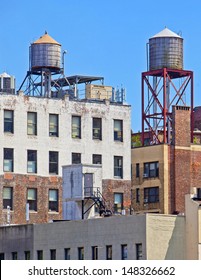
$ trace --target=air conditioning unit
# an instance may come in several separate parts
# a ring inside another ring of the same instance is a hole
[[[148,174],[144,173],[143,176],[143,178],[148,178]]]

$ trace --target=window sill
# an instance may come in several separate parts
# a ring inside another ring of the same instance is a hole
[[[48,213],[49,214],[60,214],[58,213],[60,212],[56,211],[51,210],[53,211],[49,210]]]

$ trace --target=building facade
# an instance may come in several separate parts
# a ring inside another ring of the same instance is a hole
[[[0,95],[0,118],[1,122],[0,137],[0,156],[3,160],[0,166],[0,223],[41,223],[62,218],[62,165],[83,163],[88,164],[101,164],[102,168],[103,193],[110,194],[109,198],[114,202],[114,194],[126,194],[121,206],[130,205],[130,195],[130,173],[131,154],[130,147],[130,106],[117,103],[113,103],[108,100],[96,100],[69,98],[68,94],[61,98],[51,98],[31,96],[26,96],[21,92],[17,95]],[[29,212],[26,206],[29,202]]]
[[[201,167],[200,163],[201,151],[201,147],[199,144],[191,143],[190,116],[190,108],[185,106],[173,106],[172,116],[173,120],[172,139],[171,144],[152,145],[141,147],[132,148],[132,204],[134,212],[151,212],[167,214],[173,214],[184,213],[185,209],[185,194],[195,194],[199,199],[201,196],[201,190],[200,177]]]

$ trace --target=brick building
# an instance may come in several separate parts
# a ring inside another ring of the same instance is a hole
[[[137,147],[132,149],[132,205],[134,212],[154,212],[166,214],[180,213],[184,213],[185,194],[193,194],[200,198],[201,194],[200,173],[201,175],[201,146],[191,142],[190,113],[190,108],[186,106],[172,106],[172,117],[173,121],[172,126],[172,140],[171,144],[150,145],[151,146]]]

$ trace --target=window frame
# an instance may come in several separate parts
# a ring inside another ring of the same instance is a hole
[[[12,148],[4,148],[4,152],[3,165],[3,171],[6,172],[13,172],[14,170],[14,149]],[[8,169],[9,170],[5,170],[7,169],[6,165],[7,167],[6,162],[8,161],[7,165],[8,164],[9,164]]]
[[[142,243],[137,243],[135,244],[136,246],[136,260],[142,260]]]
[[[27,112],[27,135],[37,135],[37,112]],[[34,117],[29,117],[32,116]]]
[[[144,203],[158,203],[159,201],[159,187],[157,186],[155,187],[148,187],[144,188]],[[152,192],[153,190],[153,193],[150,194],[150,192]]]
[[[106,260],[112,260],[112,245],[106,245]]]
[[[84,247],[78,247],[78,260],[84,260]]]
[[[71,253],[70,255],[71,249],[69,248],[64,248],[64,260],[70,260],[71,258]]]
[[[71,135],[73,139],[81,139],[81,116],[73,115],[71,119]],[[77,120],[77,124],[76,122],[75,120]]]
[[[116,192],[114,192],[114,211],[115,213],[119,213],[121,214],[123,209],[124,201],[124,193]],[[119,197],[120,199],[117,198]]]
[[[93,140],[102,140],[102,119],[100,118],[93,117],[92,120],[92,136]]]
[[[59,190],[57,189],[49,189],[48,196],[48,212],[59,212]],[[55,196],[53,195],[54,196],[49,195],[54,192],[56,195],[56,199],[54,200],[51,198]]]
[[[27,191],[27,203],[29,203],[29,209],[30,211],[34,211],[37,212],[37,189],[35,188],[28,188]],[[33,199],[29,199],[29,191],[32,190],[34,191],[34,197]]]
[[[9,133],[13,134],[14,132],[14,112],[15,111],[11,110],[4,109],[4,133]],[[11,114],[10,118],[7,117],[6,119],[6,113],[9,113],[7,112],[11,113]]]
[[[13,187],[5,186],[3,186],[3,209],[7,209],[7,206],[11,207],[10,208],[10,210],[13,210]],[[10,191],[10,198],[5,198],[5,194],[4,191],[5,189],[9,189]],[[10,203],[7,203],[8,202]]]
[[[91,247],[92,249],[92,260],[98,260],[98,246],[93,246]]]
[[[146,178],[158,178],[159,176],[159,162],[157,161],[153,161],[155,162],[145,162],[144,165],[144,173],[143,177]],[[152,164],[153,166],[155,168],[152,168]]]
[[[49,174],[51,174],[58,175],[59,161],[59,153],[56,151],[49,151]]]
[[[128,245],[126,244],[122,244],[121,247],[121,260],[128,260]]]
[[[123,120],[117,119],[112,120],[114,121],[114,141],[117,142],[123,142]],[[119,127],[121,128],[118,128]]]
[[[81,164],[81,153],[72,153],[72,164]]]
[[[121,156],[114,156],[114,178],[124,179],[123,178],[123,157]],[[120,162],[121,160],[121,164]]]
[[[59,137],[59,115],[57,114],[49,114],[49,136],[52,137]]]
[[[35,173],[36,175],[37,171],[37,150],[27,150],[27,173]],[[32,169],[33,167],[33,171],[29,171],[30,167]],[[28,166],[32,165],[31,166],[31,167]]]
[[[92,157],[92,164],[102,164],[102,155],[100,154],[93,154]]]

